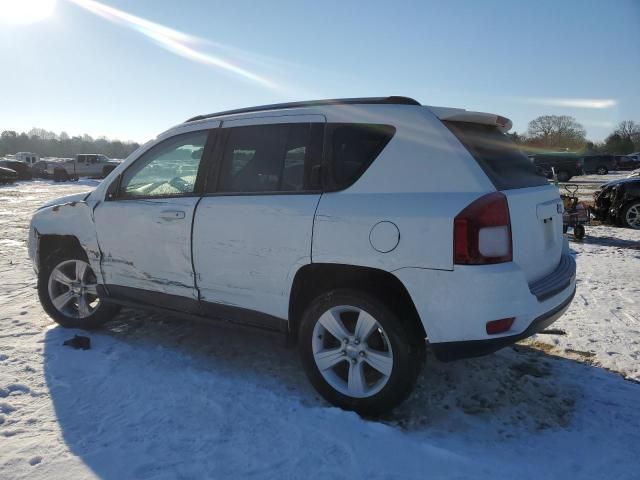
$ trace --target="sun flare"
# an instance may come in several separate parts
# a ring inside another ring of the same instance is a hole
[[[0,23],[19,25],[31,24],[45,19],[51,16],[55,8],[56,0],[0,0]]]

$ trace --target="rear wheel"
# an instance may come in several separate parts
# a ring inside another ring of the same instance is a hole
[[[43,264],[38,277],[38,292],[40,301],[46,313],[62,327],[92,329],[97,328],[117,314],[119,308],[115,306],[106,304],[99,298],[97,290],[97,279],[85,256],[79,253],[66,253],[58,251],[49,257]]]
[[[585,227],[582,225],[575,225],[574,228],[574,237],[579,240],[582,240],[585,236]]]
[[[571,175],[567,172],[565,171],[561,171],[557,173],[557,177],[558,181],[563,182],[567,182],[571,179]]]
[[[620,216],[621,220],[621,224],[626,227],[634,229],[640,229],[640,200],[636,200],[627,204],[623,209]]]
[[[607,167],[603,166],[601,166],[597,168],[596,173],[600,175],[604,175],[608,174],[608,170]]]
[[[55,182],[63,182],[68,180],[69,176],[66,170],[61,168],[55,168],[53,174],[53,178]]]
[[[425,342],[423,338],[412,338],[408,326],[382,303],[366,294],[353,290],[335,290],[322,295],[314,300],[303,316],[299,334],[299,346],[302,363],[311,382],[318,392],[329,402],[344,409],[353,410],[363,415],[372,416],[384,413],[401,403],[411,392],[418,376],[424,355]]]

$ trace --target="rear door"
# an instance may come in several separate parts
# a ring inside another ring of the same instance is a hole
[[[289,294],[293,278],[298,268],[311,262],[311,244],[314,213],[320,198],[319,189],[312,184],[312,168],[320,162],[325,117],[318,115],[288,115],[228,121],[223,122],[217,149],[216,163],[207,184],[207,190],[195,213],[193,233],[193,254],[198,287],[205,312],[215,316],[225,306],[240,307],[283,319],[288,317]],[[246,315],[243,321],[268,323],[271,319]]]
[[[537,172],[535,167],[508,137],[493,126],[464,122],[456,122],[444,121],[444,123],[464,145],[499,191],[505,195],[509,206],[512,234],[513,260],[523,271],[528,281],[532,282],[551,273],[559,263],[563,247],[562,216],[563,211],[558,189]]]

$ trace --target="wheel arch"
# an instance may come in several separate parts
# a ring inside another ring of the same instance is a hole
[[[312,300],[323,293],[331,290],[348,288],[363,291],[377,297],[406,321],[411,330],[411,335],[421,339],[426,338],[427,334],[411,296],[401,280],[390,272],[375,268],[342,264],[322,263],[312,263],[302,267],[297,271],[292,284],[289,301],[288,320],[289,336],[293,340],[297,339],[298,330],[303,313]]]

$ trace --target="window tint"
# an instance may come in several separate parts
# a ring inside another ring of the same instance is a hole
[[[336,125],[332,127],[331,144],[331,167],[334,180],[339,188],[344,188],[355,182],[364,172],[380,153],[395,134],[395,128],[387,125],[353,124],[348,125]]]
[[[301,123],[303,124],[287,124],[261,125],[230,128],[223,156],[221,173],[218,190],[222,192],[235,192],[239,193],[285,191],[298,191],[309,190],[308,182],[310,166],[320,160],[315,147],[321,144],[321,124]]]
[[[120,188],[119,197],[126,198],[176,196],[193,193],[195,189],[195,184],[198,170],[208,135],[208,131],[197,131],[170,138],[152,148],[136,161],[123,175]]]
[[[537,171],[535,165],[523,154],[512,140],[495,127],[488,125],[464,122],[456,122],[442,121],[467,149],[498,190],[504,190],[539,186],[548,184],[547,180]]]

